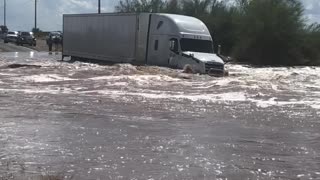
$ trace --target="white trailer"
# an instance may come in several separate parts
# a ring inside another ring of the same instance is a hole
[[[79,58],[106,61],[116,63],[122,63],[143,64],[164,66],[183,69],[187,66],[191,67],[193,72],[200,73],[218,74],[223,75],[224,71],[224,63],[222,59],[213,52],[213,40],[205,24],[199,20],[193,17],[170,14],[137,13],[133,14],[108,13],[104,14],[87,14],[63,15],[63,57],[68,56],[72,58]]]

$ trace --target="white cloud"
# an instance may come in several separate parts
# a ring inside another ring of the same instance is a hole
[[[62,14],[83,13],[97,13],[97,8],[98,0],[38,0],[38,4],[37,27],[45,31],[58,30],[62,30]],[[7,0],[7,25],[10,30],[23,30],[30,31],[34,26],[34,4],[35,0]],[[117,4],[118,0],[101,0],[102,12],[114,12],[114,6]],[[0,3],[0,24],[3,24],[3,1],[1,0]]]
[[[310,23],[316,22],[320,23],[320,0],[304,0],[302,1],[305,7],[305,12],[306,16],[309,20]]]

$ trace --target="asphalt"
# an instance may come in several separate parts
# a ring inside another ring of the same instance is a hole
[[[18,46],[12,43],[4,43],[3,40],[0,40],[0,52],[27,52],[34,51],[34,50],[27,47],[22,46]]]

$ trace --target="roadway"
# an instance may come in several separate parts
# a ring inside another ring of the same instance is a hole
[[[4,43],[3,40],[0,40],[0,52],[27,52],[34,51],[34,50],[27,47],[22,46],[18,46],[12,43]]]

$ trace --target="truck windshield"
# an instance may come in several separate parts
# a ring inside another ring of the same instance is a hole
[[[188,39],[184,38],[180,40],[180,42],[181,50],[184,51],[200,52],[209,53],[213,53],[213,45],[212,41],[206,40],[192,39]]]

